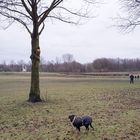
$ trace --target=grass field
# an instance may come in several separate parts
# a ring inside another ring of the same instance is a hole
[[[130,85],[128,77],[118,78],[117,77],[113,78],[102,77],[98,78],[82,76],[83,77],[77,76],[55,75],[41,74],[40,82],[41,92],[41,96],[46,102],[32,104],[27,102],[30,84],[30,78],[29,74],[9,74],[8,75],[0,74],[0,140],[140,140],[140,80],[135,81],[135,84]],[[89,115],[93,117],[94,132],[92,129],[87,133],[83,127],[78,135],[75,130],[71,125],[68,119],[68,114],[85,115]]]

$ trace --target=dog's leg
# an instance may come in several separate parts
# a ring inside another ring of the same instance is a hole
[[[89,125],[85,125],[87,131],[89,131]]]
[[[80,133],[80,127],[77,127],[77,129]]]
[[[76,127],[77,132],[76,130],[76,133],[78,137],[80,133],[80,127]]]
[[[94,128],[91,123],[90,126],[94,131]]]

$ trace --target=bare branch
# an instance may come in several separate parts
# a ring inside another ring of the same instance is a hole
[[[11,12],[16,13],[17,13],[26,17],[27,18],[31,19],[31,17],[30,17],[26,14],[18,10],[8,8],[7,6],[0,6],[0,9],[4,9]]]
[[[140,25],[140,1],[138,0],[120,0],[122,5],[122,8],[125,10],[126,14],[125,16],[119,16],[118,19],[118,26],[121,30],[122,28],[122,31],[126,32],[130,32],[134,30],[136,27]]]
[[[75,10],[75,12],[71,11],[68,9],[64,7],[60,6],[56,7],[57,8],[62,9],[71,14],[77,16],[87,18],[89,18],[88,13],[87,15],[87,11],[86,13],[82,13],[80,10],[76,12]]]
[[[31,35],[31,32],[26,23],[21,20],[20,19],[8,14],[4,13],[1,13],[0,11],[0,14],[8,18],[9,19],[13,19],[21,24],[26,28],[30,35]],[[10,26],[10,25],[9,24],[9,26]]]
[[[138,0],[134,0],[139,3],[140,3],[140,1]]]
[[[43,21],[44,23],[44,21],[52,10],[62,2],[64,0],[53,0],[53,1],[50,6],[51,7],[47,8],[48,9],[44,11],[39,17],[41,17],[41,19],[39,21],[39,26]]]
[[[56,19],[63,22],[76,25],[80,22],[75,22],[67,19],[61,18],[63,17],[53,16],[48,16],[48,18]]]
[[[39,32],[39,36],[41,34],[45,27],[44,21],[42,24],[43,24],[43,25],[40,31]]]
[[[65,0],[48,0],[47,2],[42,0],[0,0],[0,14],[7,18],[9,20],[11,15],[11,19],[12,19],[21,23],[28,31],[31,35],[31,31],[29,29],[29,25],[31,29],[32,27],[32,32],[35,31],[39,33],[37,34],[41,34],[45,26],[45,22],[46,18],[50,18],[59,20],[67,23],[74,24],[79,24],[81,18],[92,18],[94,17],[90,15],[90,10],[92,10],[93,9],[89,6],[96,3],[96,0],[81,0],[81,4],[83,2],[85,3],[80,5],[84,7],[82,7],[78,9],[74,8],[67,4],[64,7],[64,2],[67,3],[67,1]],[[40,31],[39,29],[40,27]]]
[[[22,3],[24,7],[30,16],[33,17],[32,13],[28,7],[24,0],[21,0]],[[30,5],[32,4],[28,1]]]

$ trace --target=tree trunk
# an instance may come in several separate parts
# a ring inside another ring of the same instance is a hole
[[[29,97],[28,101],[31,102],[40,102],[42,101],[40,97],[40,92],[39,77],[39,70],[40,56],[40,52],[38,56],[38,54],[36,54],[36,51],[39,47],[39,36],[36,37],[31,37],[32,52],[31,57],[30,56],[32,62],[31,73],[31,85],[30,90]]]

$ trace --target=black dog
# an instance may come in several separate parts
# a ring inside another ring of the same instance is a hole
[[[80,127],[83,126],[87,127],[86,128],[86,130],[89,130],[89,126],[93,129],[94,129],[92,125],[92,118],[88,116],[78,117],[75,115],[71,115],[67,118],[69,118],[73,126],[77,128],[75,129],[78,129],[80,132]]]

